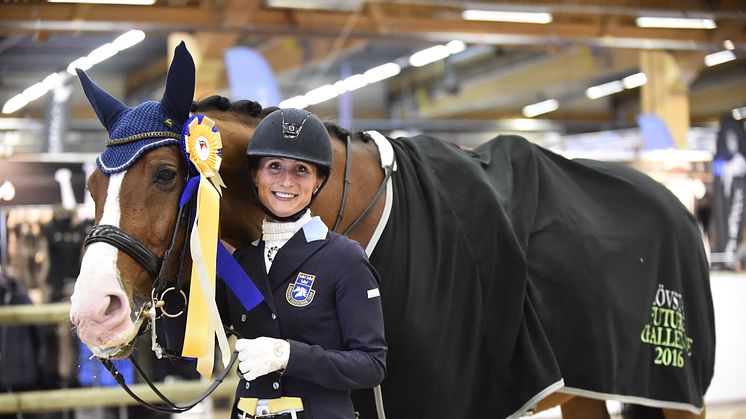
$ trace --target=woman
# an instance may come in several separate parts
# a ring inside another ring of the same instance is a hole
[[[230,291],[218,292],[224,322],[227,318],[242,338],[236,341],[241,376],[231,419],[257,417],[318,419],[342,418],[349,419],[355,416],[350,394],[351,389],[374,387],[384,379],[387,347],[384,337],[383,322],[377,274],[358,243],[328,230],[319,217],[312,216],[309,207],[330,176],[332,157],[330,138],[323,123],[309,112],[297,109],[280,109],[271,113],[258,124],[247,149],[249,172],[261,207],[265,213],[262,238],[251,246],[237,250],[234,255],[265,297],[264,302],[247,313]]]

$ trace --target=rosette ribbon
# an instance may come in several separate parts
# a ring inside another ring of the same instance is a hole
[[[223,365],[228,366],[230,359],[230,348],[215,301],[216,262],[217,256],[221,188],[225,187],[218,173],[220,169],[222,142],[214,121],[203,115],[194,115],[184,124],[183,133],[184,149],[186,156],[198,173],[189,183],[198,182],[196,187],[197,203],[189,244],[193,262],[192,266],[186,326],[182,356],[197,358],[197,370],[203,377],[210,378],[213,372],[215,353],[215,340],[217,339]]]

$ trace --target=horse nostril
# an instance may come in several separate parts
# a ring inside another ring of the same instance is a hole
[[[110,295],[106,297],[109,300],[104,312],[104,317],[110,317],[115,315],[121,311],[123,305],[120,296],[114,295]]]
[[[125,318],[129,318],[128,307],[126,303],[124,294],[114,292],[105,296],[99,303],[95,305],[95,309],[91,311],[92,318],[91,319],[97,323],[110,325],[122,322]]]

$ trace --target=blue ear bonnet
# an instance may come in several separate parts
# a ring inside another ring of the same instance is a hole
[[[141,104],[124,112],[109,130],[109,139],[106,143],[106,149],[96,160],[97,166],[103,173],[108,174],[116,173],[128,169],[144,152],[157,147],[180,144],[181,125],[177,126],[175,122],[164,113],[160,102],[154,101],[149,101]]]
[[[181,144],[182,127],[189,117],[195,87],[195,70],[194,61],[182,41],[175,49],[173,59],[168,71],[164,94],[160,101],[147,101],[135,107],[127,106],[95,84],[83,70],[76,69],[83,89],[91,105],[102,124],[107,129],[109,136],[105,150],[96,160],[98,168],[105,174],[121,172],[132,166],[143,153],[157,147]]]

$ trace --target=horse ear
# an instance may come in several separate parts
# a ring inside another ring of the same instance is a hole
[[[124,112],[130,109],[125,105],[105,91],[91,80],[85,72],[80,69],[76,69],[80,81],[85,94],[103,126],[109,131],[112,126]]]
[[[193,99],[195,87],[195,66],[194,61],[191,55],[188,51],[183,40],[175,49],[174,57],[171,64],[168,72],[165,90],[161,103],[166,114],[175,119],[181,125],[188,119]]]

